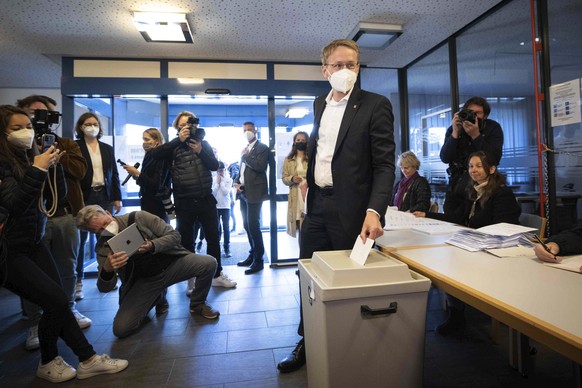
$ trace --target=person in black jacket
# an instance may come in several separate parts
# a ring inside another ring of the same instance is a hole
[[[162,218],[167,224],[169,221],[167,210],[171,210],[173,206],[166,209],[163,201],[170,200],[170,185],[171,181],[170,168],[166,160],[160,159],[154,159],[151,151],[157,147],[164,143],[162,134],[157,128],[149,128],[143,132],[143,147],[145,154],[141,167],[141,171],[129,164],[122,166],[136,181],[140,188],[139,192],[141,209]]]
[[[563,231],[549,238],[545,242],[546,246],[550,249],[551,252],[546,251],[544,247],[540,244],[536,244],[534,247],[534,251],[536,255],[540,260],[554,263],[561,262],[561,256],[582,254],[582,224],[579,224],[572,229]]]
[[[63,169],[59,162],[63,153],[55,146],[40,154],[33,145],[34,133],[31,122],[26,112],[18,108],[4,105],[0,107],[0,208],[5,209],[9,215],[4,225],[3,231],[0,264],[0,283],[18,295],[41,306],[43,313],[39,322],[38,334],[40,340],[41,360],[35,374],[40,378],[53,382],[62,382],[75,378],[87,378],[98,374],[119,372],[127,367],[127,361],[110,359],[107,355],[97,355],[83,334],[69,306],[68,298],[62,288],[58,270],[50,252],[42,240],[47,217],[39,205],[42,201],[42,191],[48,176],[56,184],[51,191],[53,200],[62,200],[67,192]],[[58,355],[57,342],[60,336],[80,360],[77,370],[68,364]]]
[[[194,241],[196,221],[200,222],[204,231],[207,244],[207,253],[215,258],[217,262],[217,268],[212,284],[216,286],[231,288],[236,286],[236,282],[231,281],[222,271],[218,229],[218,220],[216,206],[216,200],[212,194],[212,184],[213,180],[211,171],[218,171],[218,161],[210,144],[204,139],[205,131],[193,123],[198,120],[192,112],[183,111],[178,114],[173,123],[174,128],[178,131],[178,137],[151,150],[154,159],[164,160],[171,166],[171,172],[177,229],[181,236],[182,245],[191,252],[196,253]],[[189,283],[187,294],[191,293],[194,282],[192,279]]]
[[[465,188],[471,180],[467,171],[468,156],[477,151],[483,150],[490,155],[492,162],[495,166],[499,165],[502,155],[502,150],[504,138],[501,126],[495,121],[488,118],[491,110],[490,106],[486,99],[475,96],[466,101],[461,111],[454,113],[452,124],[447,130],[444,143],[440,151],[440,157],[443,163],[449,164],[447,171],[449,175],[449,182],[443,207],[445,213],[454,212],[464,200]]]
[[[478,228],[502,222],[514,224],[519,224],[521,209],[511,189],[506,186],[504,176],[498,171],[493,158],[483,151],[479,151],[469,155],[468,171],[473,182],[466,188],[467,192],[465,201],[453,212],[443,214],[435,213],[414,212],[414,216],[439,219],[474,228]],[[447,294],[448,311],[449,315],[446,321],[436,328],[436,332],[442,335],[447,335],[465,327],[466,322],[464,316],[464,303]]]
[[[398,210],[411,212],[418,211],[428,212],[431,204],[431,190],[428,181],[417,173],[420,166],[420,162],[416,156],[412,151],[405,151],[399,158],[397,165],[399,166],[404,177],[394,186],[392,201],[390,206],[396,206]]]

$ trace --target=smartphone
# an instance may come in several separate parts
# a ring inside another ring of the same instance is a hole
[[[54,134],[43,134],[41,139],[42,151],[43,153],[47,151],[50,147],[54,145],[56,139]]]

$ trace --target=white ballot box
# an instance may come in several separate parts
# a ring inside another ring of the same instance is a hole
[[[334,387],[421,387],[423,376],[425,317],[430,280],[408,269],[407,265],[376,250],[372,250],[364,266],[357,264],[349,258],[350,251],[315,252],[311,260],[299,260],[308,380],[309,387],[315,388]]]

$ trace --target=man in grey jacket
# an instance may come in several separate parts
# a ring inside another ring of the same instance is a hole
[[[92,232],[99,236],[95,249],[99,266],[97,286],[102,293],[114,290],[118,278],[122,281],[119,293],[119,309],[114,319],[113,332],[119,338],[127,337],[137,330],[148,313],[158,302],[164,290],[174,284],[196,276],[196,287],[190,297],[190,312],[211,319],[217,319],[220,313],[205,302],[207,297],[216,268],[216,260],[208,255],[194,254],[180,245],[180,234],[160,218],[145,211],[139,211],[115,217],[97,205],[88,205],[79,211],[76,218],[77,225],[80,229]],[[135,223],[145,240],[136,253],[130,257],[123,251],[114,253],[108,245],[108,240],[129,226]]]

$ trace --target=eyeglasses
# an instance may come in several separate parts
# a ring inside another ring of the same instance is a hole
[[[345,64],[341,63],[337,63],[333,64],[327,64],[324,66],[330,67],[335,70],[340,70],[346,68],[350,70],[353,70],[360,64],[356,63],[347,63]]]

